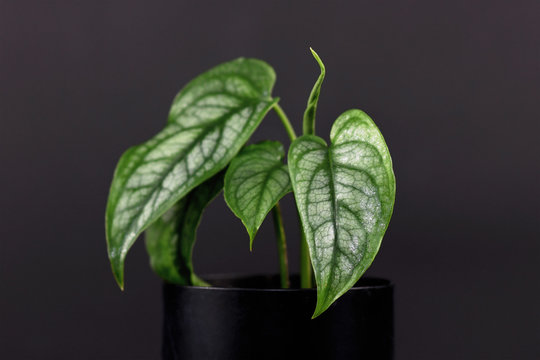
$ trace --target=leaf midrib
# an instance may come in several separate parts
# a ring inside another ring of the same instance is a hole
[[[339,204],[335,190],[336,179],[335,174],[333,154],[332,151],[335,144],[330,144],[330,146],[326,146],[326,156],[328,161],[328,165],[321,164],[318,168],[327,168],[328,171],[330,194],[332,205],[332,224],[335,236],[332,245],[332,257],[330,261],[326,266],[330,265],[330,270],[328,276],[325,278],[331,278],[335,272],[335,266],[337,258],[337,254],[342,252],[339,248],[338,244],[339,242],[339,233],[337,227],[339,220]],[[339,165],[354,171],[362,172],[365,175],[375,184],[378,184],[369,173],[364,169],[354,167],[339,163]],[[380,197],[378,186],[375,186],[375,196],[379,201],[382,204]],[[350,143],[367,144],[371,146],[371,144],[363,141],[355,140]],[[315,150],[311,149],[303,152],[301,156],[303,157],[308,153]],[[376,151],[376,154],[380,157],[382,156],[377,149],[373,147]],[[314,177],[311,177],[310,184],[313,182]],[[306,206],[308,205],[306,196]],[[310,226],[314,232],[316,231]],[[363,220],[358,222],[363,223]],[[355,217],[360,220],[356,215]]]
[[[160,144],[172,137],[177,135],[179,131],[183,131],[196,129],[198,126],[183,127],[175,121],[180,117],[183,116],[189,107],[202,99],[216,95],[222,95],[226,92],[220,91],[206,93],[193,99],[193,101],[183,107],[181,111],[172,119],[169,117],[167,126],[177,126],[178,130],[160,140]],[[232,73],[225,73],[215,76],[223,82],[223,78],[237,77],[246,82],[251,89],[260,91],[248,77]],[[125,190],[125,186],[131,176],[144,161],[147,155],[153,149],[148,149],[145,153],[141,154],[141,158],[133,167],[126,177],[122,185],[122,191]],[[223,120],[223,118],[228,114],[233,114],[239,111],[239,109],[250,107],[245,104],[244,105],[233,108],[227,113],[218,118],[213,122],[205,125],[209,127]],[[260,98],[244,98],[233,93],[227,92],[228,95],[234,98],[244,100],[248,104],[263,100]],[[186,96],[190,88],[198,84],[195,82],[188,85],[180,91],[181,95],[175,102]],[[207,135],[209,131],[205,131],[202,135]],[[117,203],[116,201],[113,210],[116,210]],[[272,97],[268,97],[267,101],[271,101]],[[195,146],[193,145],[188,149],[191,149]],[[144,147],[144,144],[139,145]],[[130,222],[130,227],[133,225]],[[163,180],[162,177],[160,184]]]
[[[246,104],[230,109],[232,110],[224,114],[206,127],[189,145],[184,151],[177,155],[163,173],[167,175],[170,171],[178,162],[177,160],[183,156],[197,145],[200,139],[205,137],[210,131],[223,125],[230,116],[242,110],[254,105],[259,99],[252,98]],[[140,164],[144,162],[145,158],[152,149],[150,147],[141,157],[141,158],[131,170],[125,181],[122,185],[122,193],[124,190],[128,180],[138,168]],[[155,192],[158,187],[161,187],[165,176],[161,176],[159,180],[150,192],[143,199],[140,203],[146,202]],[[135,217],[129,222],[128,229],[132,230],[133,225],[140,216],[141,215]],[[176,131],[160,141],[160,143],[172,137],[177,135],[179,131]],[[118,203],[116,202],[112,212],[116,209]],[[249,117],[251,120],[252,112]],[[222,134],[220,134],[221,139]],[[218,169],[216,173],[220,170]],[[162,216],[160,215],[156,217]]]
[[[337,245],[339,241],[339,236],[337,226],[339,216],[337,196],[335,190],[335,178],[334,163],[332,157],[332,144],[327,147],[327,155],[329,166],[328,165],[329,171],[330,189],[331,189],[330,193],[332,201],[333,222],[334,234],[335,234],[334,239],[332,255],[331,263],[334,264],[336,263],[336,251]],[[335,271],[335,266],[330,266],[330,272],[327,278],[332,278]]]
[[[271,167],[270,167],[268,172],[265,175],[264,179],[262,183],[262,191],[260,195],[257,200],[257,207],[256,205],[257,212],[260,212],[260,208],[263,196],[268,190],[267,188],[266,190],[266,186],[269,180],[270,179],[277,168],[281,167],[281,164],[282,163],[278,162]]]

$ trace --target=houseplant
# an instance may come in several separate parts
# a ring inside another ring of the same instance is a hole
[[[358,282],[375,257],[391,217],[395,195],[395,182],[390,155],[382,136],[370,117],[360,110],[348,110],[338,117],[332,127],[329,144],[315,134],[315,115],[326,68],[319,57],[312,49],[321,71],[309,97],[303,120],[303,135],[298,138],[285,113],[271,93],[276,75],[269,65],[259,60],[241,58],[219,65],[197,77],[185,86],[174,99],[165,128],[145,143],[128,149],[119,160],[112,182],[106,212],[106,236],[113,273],[120,287],[124,286],[124,263],[127,251],[144,231],[152,268],[169,284],[164,287],[166,316],[164,357],[174,358],[182,348],[199,341],[197,348],[206,347],[224,335],[225,329],[204,342],[197,326],[210,310],[217,323],[232,324],[240,317],[243,325],[256,324],[268,309],[256,307],[270,298],[273,305],[296,295],[290,306],[271,314],[267,320],[286,314],[288,319],[301,312],[306,319],[298,329],[293,323],[269,333],[301,332],[309,339],[332,327],[332,323],[314,329],[312,324],[320,324],[330,306]],[[253,279],[201,279],[194,273],[191,258],[197,228],[204,209],[222,190],[228,206],[246,227],[252,245],[259,227],[271,211],[275,224],[280,266],[279,284],[283,290],[291,287],[279,200],[292,190],[295,198],[302,232],[299,287],[305,290],[257,291],[252,289],[268,287],[268,279],[259,279],[261,283],[253,285]],[[355,312],[354,293],[362,294],[359,301],[374,307],[383,303],[381,317],[390,317],[389,325],[380,333],[391,331],[391,286],[385,281],[368,280],[366,284],[348,294]],[[283,145],[275,141],[245,145],[270,109],[277,113],[291,141],[287,156]],[[179,328],[166,319],[179,314],[177,308],[193,302],[193,307],[206,301],[208,307],[198,312],[190,307],[175,323],[181,322],[196,312],[199,318],[188,319],[188,328]],[[316,285],[316,304],[312,321],[303,313],[315,296],[313,277]],[[259,356],[247,348],[254,338],[245,335],[252,340],[241,342],[244,351],[252,358]],[[244,320],[252,304],[259,320]],[[221,348],[206,357],[211,359],[232,349]],[[184,336],[183,346],[175,345],[173,336]],[[365,321],[370,309],[357,314],[360,322]],[[228,307],[240,304],[238,312],[231,315]],[[321,340],[344,337],[325,333]],[[377,326],[375,317],[365,325],[372,329]],[[368,299],[379,297],[381,291],[384,299],[374,303]],[[212,329],[212,318],[202,322]],[[330,310],[337,314],[339,302]],[[191,348],[187,357],[197,357]],[[249,283],[250,290],[237,288]],[[232,353],[223,358],[240,358]],[[315,350],[325,352],[321,344]],[[345,310],[342,317],[353,313]],[[342,344],[333,347],[342,349]]]

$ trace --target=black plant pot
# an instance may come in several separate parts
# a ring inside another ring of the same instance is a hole
[[[228,359],[240,360],[245,359],[296,359],[369,359],[393,359],[393,287],[389,281],[375,278],[363,278],[317,319],[310,319],[316,304],[316,291],[312,289],[279,289],[278,277],[257,276],[242,278],[215,278],[209,281],[216,287],[204,288],[164,284],[164,314],[163,359],[197,360]],[[293,278],[293,285],[298,280]]]

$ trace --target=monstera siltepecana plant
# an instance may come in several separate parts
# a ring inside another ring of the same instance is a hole
[[[369,358],[370,348],[377,352],[377,358],[391,358],[392,318],[392,285],[381,279],[360,279],[372,262],[378,251],[392,214],[395,196],[395,181],[390,154],[381,133],[370,117],[361,110],[347,110],[332,125],[329,144],[315,134],[315,116],[325,69],[320,57],[312,50],[321,71],[309,97],[303,120],[303,135],[298,137],[272,91],[276,76],[269,64],[256,59],[241,58],[219,65],[197,77],[185,86],[174,99],[165,128],[145,143],[130,148],[121,156],[114,174],[106,211],[106,234],[109,256],[114,276],[120,287],[124,288],[124,262],[129,249],[144,231],[152,268],[164,280],[165,318],[163,358],[267,358],[273,356],[268,344],[281,344],[279,356],[284,357],[283,348],[288,344],[302,355],[337,357],[359,351]],[[258,277],[235,279],[219,278],[203,279],[195,274],[191,258],[198,226],[205,208],[222,190],[227,205],[246,227],[251,247],[261,224],[271,211],[275,226],[280,272],[278,289],[272,289],[272,278]],[[281,198],[293,191],[301,226],[299,279],[289,276],[286,241],[279,202]],[[278,115],[291,141],[288,151],[277,140],[245,145],[270,110]],[[308,312],[315,306],[311,321]],[[339,331],[331,331],[338,323]],[[231,331],[239,336],[230,337]]]

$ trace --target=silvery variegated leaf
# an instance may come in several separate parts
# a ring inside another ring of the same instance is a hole
[[[240,58],[220,65],[200,75],[183,88],[173,101],[166,127],[147,142],[129,149],[123,154],[117,166],[111,186],[106,213],[106,232],[109,256],[115,278],[122,289],[124,284],[124,263],[127,252],[142,232],[194,188],[223,169],[239,151],[258,126],[267,112],[278,101],[270,97],[276,74],[269,65],[260,60]]]
[[[308,244],[317,285],[317,305],[313,316],[316,317],[326,310],[333,302],[353,286],[370,265],[378,251],[393,210],[395,195],[395,182],[390,155],[381,133],[368,115],[359,110],[349,110],[340,116],[334,123],[331,133],[331,144],[327,145],[322,138],[312,135],[305,135],[295,140],[290,147],[288,160],[292,185],[302,224]]]
[[[285,155],[283,147],[279,142],[271,141],[266,141],[261,143],[248,146],[233,160],[227,170],[225,178],[224,195],[226,202],[236,216],[240,218],[247,230],[250,237],[250,249],[252,246],[255,235],[269,212],[283,196],[292,190],[287,166],[282,162]]]

